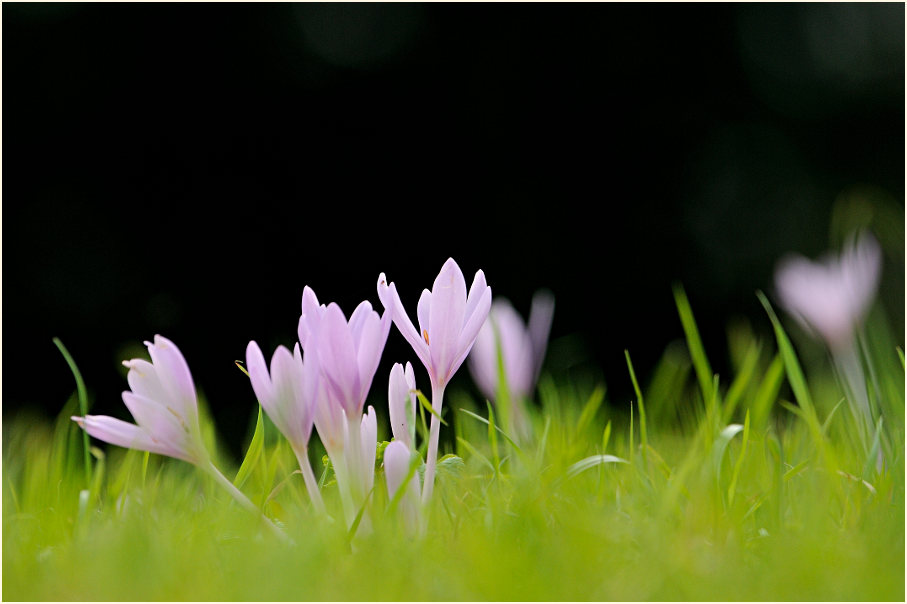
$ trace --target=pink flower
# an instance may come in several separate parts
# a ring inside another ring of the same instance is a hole
[[[554,310],[554,299],[548,292],[537,292],[533,298],[528,327],[506,298],[498,298],[493,301],[488,318],[479,332],[469,358],[469,368],[475,382],[487,399],[497,400],[499,386],[498,355],[502,357],[508,391],[513,398],[521,399],[530,396],[534,388],[544,358]]]
[[[394,283],[388,284],[383,272],[378,278],[378,296],[385,308],[392,311],[394,323],[413,348],[416,354],[428,370],[433,387],[442,389],[463,362],[472,347],[478,333],[488,314],[491,302],[491,288],[487,286],[483,271],[478,270],[468,293],[463,274],[456,262],[451,258],[446,261],[434,282],[432,290],[423,290],[417,306],[418,332],[409,318],[401,302]]]
[[[801,256],[791,256],[780,261],[775,274],[776,289],[782,305],[807,329],[821,336],[833,351],[848,348],[851,344],[854,330],[864,317],[874,299],[880,275],[882,257],[879,245],[871,235],[861,235],[858,240],[851,239],[838,257],[829,255],[815,263]]]
[[[137,424],[133,424],[108,416],[72,417],[90,436],[118,446],[148,451],[184,460],[202,467],[210,459],[202,441],[199,423],[196,393],[189,369],[183,356],[174,343],[157,334],[153,343],[145,342],[151,357],[151,362],[139,358],[122,362],[129,370],[127,378],[131,391],[123,391],[122,398]]]
[[[428,371],[432,387],[432,414],[422,500],[426,502],[431,498],[438,447],[440,425],[438,419],[442,410],[444,390],[450,378],[462,364],[472,347],[478,333],[488,314],[491,303],[491,288],[487,286],[483,271],[477,271],[468,293],[462,271],[451,257],[446,261],[434,282],[432,290],[424,290],[417,305],[418,332],[405,311],[393,282],[388,285],[384,272],[379,275],[378,295],[386,310],[392,313],[394,323],[410,344]]]
[[[303,292],[302,309],[298,330],[299,340],[307,356],[313,354],[317,356],[326,391],[333,402],[341,407],[351,418],[360,415],[383,351],[391,324],[391,313],[386,310],[381,318],[367,300],[359,304],[348,321],[338,304],[320,305],[313,291],[307,285]]]
[[[292,354],[284,346],[278,346],[272,357],[270,372],[260,349],[254,340],[247,345],[246,357],[248,370],[253,389],[262,407],[278,429],[289,441],[297,458],[312,503],[318,511],[324,513],[325,509],[308,457],[307,448],[313,425],[319,374],[316,356],[311,355],[304,365],[298,343]]]

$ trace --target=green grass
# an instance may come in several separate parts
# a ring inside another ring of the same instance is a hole
[[[885,418],[877,440],[886,460],[880,468],[862,445],[827,361],[803,367],[787,333],[773,315],[765,320],[776,338],[760,341],[746,328],[731,330],[732,376],[713,375],[685,294],[674,290],[688,346],[671,345],[647,381],[626,355],[634,401],[607,401],[604,387],[544,375],[532,413],[532,437],[517,439],[505,434],[485,403],[452,391],[443,415],[456,435],[457,449],[441,464],[424,538],[406,538],[388,500],[380,467],[369,510],[372,532],[349,541],[331,474],[326,474],[322,493],[337,522],[321,521],[311,509],[293,454],[266,417],[261,419],[237,484],[294,542],[282,543],[207,476],[186,463],[113,447],[92,449],[92,471],[85,472],[83,438],[69,416],[78,411],[78,397],[68,400],[55,424],[21,416],[3,425],[3,598],[15,600],[904,600],[904,371],[899,349],[882,336],[863,339],[878,385],[874,394]],[[216,463],[233,479],[240,465],[218,457]]]

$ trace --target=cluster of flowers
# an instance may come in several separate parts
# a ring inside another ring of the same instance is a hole
[[[438,452],[439,424],[445,387],[475,346],[470,365],[479,388],[493,401],[503,385],[498,382],[500,360],[504,361],[507,389],[517,401],[531,393],[543,358],[553,312],[553,299],[547,294],[536,295],[528,328],[505,299],[493,301],[483,272],[479,269],[468,292],[462,271],[453,259],[447,260],[430,290],[424,290],[417,306],[418,331],[406,313],[395,286],[380,274],[377,293],[385,311],[380,317],[367,300],[360,303],[348,320],[337,304],[320,304],[313,290],[306,285],[302,298],[302,312],[298,325],[298,342],[292,352],[279,345],[268,364],[257,342],[249,342],[245,355],[252,388],[265,412],[289,442],[296,455],[313,507],[320,513],[327,514],[307,453],[314,425],[331,461],[347,525],[351,527],[374,486],[378,420],[373,407],[363,409],[393,321],[428,372],[432,393],[432,413],[421,500],[430,501]],[[201,437],[195,388],[188,366],[176,345],[158,334],[152,343],[146,342],[151,360],[124,360],[130,390],[121,395],[136,424],[102,415],[72,418],[92,436],[115,445],[181,458],[209,472],[247,508],[255,508],[212,464]],[[421,462],[415,443],[416,384],[412,365],[396,363],[390,373],[388,389],[389,413],[394,440],[384,450],[384,469],[389,497],[396,498],[412,530],[419,521],[420,489],[416,466]]]
[[[479,269],[468,292],[462,271],[453,259],[446,261],[430,290],[424,290],[417,306],[418,330],[407,314],[394,285],[381,273],[377,288],[385,312],[381,316],[364,300],[347,319],[337,304],[321,305],[310,287],[304,289],[297,344],[292,353],[280,345],[273,354],[269,367],[256,341],[247,346],[246,360],[252,387],[265,412],[290,443],[296,455],[313,507],[321,514],[327,513],[308,458],[308,443],[314,425],[332,463],[347,525],[351,527],[374,486],[378,420],[372,407],[362,412],[393,321],[427,370],[431,386],[431,424],[421,492],[416,468],[421,462],[415,443],[416,384],[412,364],[394,364],[389,376],[388,407],[394,440],[384,450],[384,469],[389,497],[396,498],[411,530],[419,524],[420,504],[431,500],[438,453],[439,423],[446,385],[469,355],[469,366],[476,384],[489,400],[509,399],[509,428],[517,434],[525,430],[526,420],[522,402],[533,390],[545,352],[554,306],[553,297],[543,293],[534,296],[528,327],[505,299],[493,300],[483,272]],[[874,421],[859,363],[854,352],[854,334],[874,298],[881,268],[881,250],[871,235],[852,239],[841,255],[814,262],[798,256],[783,260],[776,269],[776,289],[782,304],[806,329],[826,340],[866,437]],[[110,443],[183,459],[211,473],[246,508],[257,510],[214,466],[202,442],[195,389],[186,361],[173,342],[156,335],[153,343],[146,342],[151,360],[126,360],[130,390],[121,395],[136,425],[103,415],[72,418],[92,436]]]

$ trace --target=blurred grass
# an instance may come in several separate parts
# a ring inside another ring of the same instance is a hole
[[[372,532],[348,543],[344,523],[320,520],[311,509],[291,451],[266,417],[257,425],[251,454],[240,478],[241,489],[291,536],[295,544],[280,543],[204,474],[185,463],[150,455],[116,448],[94,449],[92,485],[87,489],[80,433],[70,418],[79,403],[73,396],[53,425],[23,416],[3,425],[3,597],[12,600],[904,600],[904,369],[885,323],[871,317],[862,346],[875,372],[887,446],[883,467],[868,464],[847,412],[833,411],[844,396],[825,366],[801,366],[780,323],[774,324],[777,340],[760,341],[746,325],[734,325],[728,334],[734,376],[713,376],[686,295],[677,289],[678,309],[694,355],[678,342],[669,346],[647,383],[634,383],[638,408],[631,428],[627,401],[606,401],[604,385],[571,383],[546,374],[539,385],[538,405],[531,405],[532,436],[518,440],[503,436],[484,403],[453,392],[446,418],[457,435],[457,456],[440,465],[425,538],[407,539],[389,508],[383,474],[378,474],[370,512]],[[336,488],[329,476],[323,493],[329,510],[342,519]],[[589,462],[581,472],[574,463],[606,454],[629,463]],[[218,458],[232,479],[237,468]],[[217,439],[203,411],[208,439]]]

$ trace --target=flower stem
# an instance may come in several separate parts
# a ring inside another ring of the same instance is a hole
[[[326,515],[326,511],[325,506],[316,482],[307,452],[307,447],[303,446],[301,450],[294,449],[306,486],[308,493],[314,507],[319,514]]]
[[[440,424],[438,417],[440,416],[443,402],[444,386],[437,387],[433,384],[432,389],[432,408],[437,414],[432,414],[430,426],[429,444],[427,456],[422,497],[423,504],[427,504],[430,500],[432,495],[439,440]]]
[[[204,469],[222,486],[226,489],[241,506],[254,514],[260,515],[269,529],[285,543],[292,543],[286,534],[282,531],[269,519],[234,485],[209,461],[207,465],[200,466]]]

